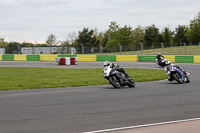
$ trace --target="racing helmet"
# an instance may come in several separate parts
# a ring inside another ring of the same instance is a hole
[[[158,53],[157,52],[157,56],[160,56],[162,54]]]
[[[110,62],[109,61],[105,61],[104,63],[104,67],[107,66],[111,65],[110,64]]]
[[[170,61],[166,61],[165,64],[165,66],[167,66],[171,64],[171,62]]]

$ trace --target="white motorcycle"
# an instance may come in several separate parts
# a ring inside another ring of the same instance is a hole
[[[125,76],[123,73],[111,68],[110,66],[105,66],[103,70],[104,74],[104,78],[108,80],[109,80],[110,84],[114,87],[116,88],[120,88],[122,86],[135,87],[135,83],[133,79],[129,76]]]

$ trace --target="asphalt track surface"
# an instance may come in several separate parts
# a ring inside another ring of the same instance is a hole
[[[200,64],[188,64],[180,63],[179,65],[189,72],[191,73],[191,83],[187,84],[178,84],[175,82],[170,82],[166,80],[158,81],[136,83],[136,88],[129,88],[125,87],[120,89],[114,89],[111,85],[107,85],[83,87],[52,88],[46,89],[15,90],[9,91],[0,91],[0,132],[5,133],[77,133],[124,127],[172,121],[191,119],[200,117],[200,79],[199,81],[200,73]],[[0,67],[46,67],[69,68],[102,68],[102,62],[79,62],[79,64],[74,66],[59,66],[54,63],[56,62],[32,62],[0,61]],[[130,63],[117,63],[126,68],[150,68],[161,69],[154,63]]]

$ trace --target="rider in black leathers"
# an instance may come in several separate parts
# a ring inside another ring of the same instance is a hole
[[[161,60],[161,58],[166,58],[159,53],[157,53],[157,59],[159,63]]]

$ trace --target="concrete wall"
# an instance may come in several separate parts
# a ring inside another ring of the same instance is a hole
[[[0,54],[5,54],[5,48],[0,48]]]

